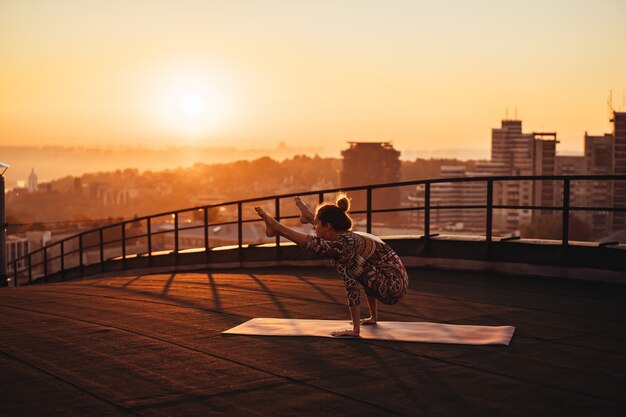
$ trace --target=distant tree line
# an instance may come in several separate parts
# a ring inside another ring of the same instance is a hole
[[[85,174],[77,177],[68,176],[40,185],[38,192],[30,192],[20,188],[7,193],[7,221],[10,225],[8,233],[17,233],[25,231],[62,228],[74,225],[83,228],[97,227],[120,220],[183,208],[261,196],[340,187],[341,159],[315,156],[299,155],[280,161],[267,157],[229,163],[211,164],[197,163],[191,167],[154,171],[142,171],[130,169]],[[414,161],[403,161],[401,171],[401,181],[438,177],[441,165],[464,165],[468,168],[473,167],[473,162],[448,159],[418,159]]]

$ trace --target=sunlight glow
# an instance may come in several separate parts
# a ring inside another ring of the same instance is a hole
[[[227,93],[224,85],[211,78],[211,73],[197,71],[171,71],[167,74],[163,74],[160,79],[154,81],[155,91],[154,102],[158,123],[168,129],[174,134],[186,140],[196,141],[213,133],[225,125],[230,115],[232,104],[232,92]]]
[[[188,91],[181,95],[178,101],[178,109],[181,115],[191,120],[198,118],[204,115],[206,111],[206,103],[205,99],[202,95],[195,91]]]

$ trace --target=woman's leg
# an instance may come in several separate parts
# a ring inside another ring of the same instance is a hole
[[[367,295],[367,299],[370,312],[370,317],[365,319],[361,319],[361,325],[377,324],[377,301],[376,297],[369,295]]]
[[[370,307],[370,318],[362,320],[361,324],[375,324],[377,321],[377,303],[381,302],[388,305],[392,305],[396,303],[405,295],[408,285],[408,279],[403,267],[391,263],[375,269],[370,267],[365,267],[362,273],[356,278],[363,287],[367,295],[368,303]]]
[[[308,206],[302,201],[300,197],[296,196],[294,199],[296,204],[300,210],[301,212],[300,221],[303,225],[308,223],[313,224],[315,216],[314,214]]]

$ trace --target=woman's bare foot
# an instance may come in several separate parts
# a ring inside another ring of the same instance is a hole
[[[300,210],[301,211],[300,222],[303,224],[311,223],[311,225],[314,221],[314,215],[313,213],[307,205],[302,201],[300,197],[296,196],[294,199],[296,204]]]
[[[345,330],[341,331],[337,331],[331,332],[331,336],[339,338],[356,338],[360,337],[358,333],[356,333],[352,330]]]
[[[373,325],[377,324],[377,318],[369,317],[370,318],[362,319],[360,320],[360,324],[363,325]]]
[[[278,234],[273,226],[273,223],[276,222],[275,219],[270,216],[261,208],[257,206],[255,209],[258,215],[262,218],[266,225],[266,235],[269,237],[274,237]]]

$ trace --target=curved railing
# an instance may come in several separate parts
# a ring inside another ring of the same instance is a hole
[[[296,196],[316,199],[315,203],[324,201],[325,195],[344,191],[361,198],[351,213],[369,234],[377,223],[372,220],[374,216],[391,216],[391,222],[401,225],[408,231],[413,227],[425,239],[432,237],[432,227],[442,225],[433,221],[433,212],[459,210],[468,211],[483,210],[479,227],[484,233],[475,228],[474,234],[482,235],[488,245],[494,240],[494,210],[528,211],[537,210],[562,213],[560,244],[570,245],[570,214],[577,212],[625,213],[626,207],[571,206],[572,182],[607,182],[609,191],[615,182],[626,180],[626,175],[578,175],[573,176],[508,176],[447,178],[388,183],[285,194],[247,199],[170,211],[136,218],[81,232],[40,248],[10,262],[9,279],[16,285],[54,274],[64,277],[67,271],[78,269],[82,277],[86,266],[100,265],[99,271],[103,273],[105,261],[118,260],[125,266],[126,260],[138,256],[146,257],[150,260],[163,254],[177,254],[187,251],[211,251],[216,247],[230,244],[232,248],[238,249],[268,241],[246,229],[246,225],[254,223],[261,227],[260,221],[252,209],[253,205],[260,205],[273,212],[278,220],[296,219],[300,215],[288,210],[281,211],[281,203]],[[560,204],[532,205],[508,204],[507,200],[499,201],[503,191],[494,190],[511,184],[526,185],[526,190],[533,189],[543,180],[549,189],[559,190],[558,196],[553,196],[552,202],[560,200]],[[459,190],[472,191],[464,204],[441,204],[442,198],[456,200],[455,193]],[[400,207],[390,205],[385,190],[394,190],[399,195],[404,193],[406,199],[394,199],[400,202]],[[219,235],[226,228],[232,232],[228,238]],[[277,236],[274,240],[279,249],[282,240]],[[435,193],[438,201],[433,201]],[[508,239],[516,236],[503,236]]]

